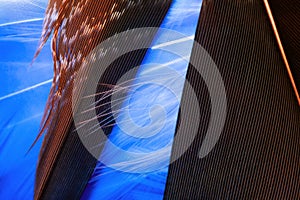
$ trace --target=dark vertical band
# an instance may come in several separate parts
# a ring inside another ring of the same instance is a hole
[[[193,87],[198,97],[200,109],[200,127],[194,142],[186,153],[170,166],[165,195],[165,199],[297,199],[300,195],[299,170],[300,110],[275,38],[263,1],[255,0],[225,0],[221,1],[215,0],[204,0],[196,35],[196,39],[207,51],[216,63],[223,78],[226,90],[228,106],[226,123],[219,141],[209,155],[201,159],[197,156],[205,136],[210,118],[210,96],[204,81],[193,67],[189,66],[187,79]],[[198,52],[193,51],[192,56],[197,56]],[[190,97],[183,96],[182,102]],[[184,120],[184,116],[180,115],[180,121]],[[190,132],[186,131],[187,138]],[[293,28],[299,30],[299,26]],[[287,3],[286,6],[292,6]]]

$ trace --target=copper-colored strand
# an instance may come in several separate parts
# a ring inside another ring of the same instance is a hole
[[[275,34],[276,39],[278,43],[279,48],[285,64],[290,79],[295,93],[298,101],[299,107],[300,105],[300,98],[294,78],[289,64],[283,47],[278,31],[272,14],[268,1],[269,0],[264,0],[264,2],[269,18],[272,25],[273,30]]]

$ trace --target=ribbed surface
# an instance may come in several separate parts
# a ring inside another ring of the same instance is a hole
[[[198,159],[198,153],[206,133],[210,117],[210,100],[208,91],[200,75],[190,66],[188,70],[187,78],[193,87],[198,97],[201,112],[200,125],[196,139],[189,149],[183,156],[170,166],[168,179],[165,194],[165,199],[298,199],[300,195],[299,171],[300,159],[300,111],[275,39],[263,2],[258,0],[247,1],[235,0],[204,0],[202,9],[196,39],[208,52],[216,63],[223,78],[226,89],[228,105],[227,120],[219,141],[210,154],[202,159]],[[189,101],[189,97],[185,95],[181,101]],[[198,52],[194,51],[191,56],[197,56]],[[184,116],[181,115],[180,120],[184,120]],[[186,134],[189,135],[189,130],[185,130]]]
[[[74,124],[73,123],[68,133],[66,140],[60,151],[58,156],[55,161],[55,165],[52,169],[51,175],[43,192],[42,199],[80,199],[81,195],[93,172],[96,165],[97,161],[86,148],[83,144],[76,131]],[[135,51],[125,55],[116,60],[108,69],[107,73],[99,80],[99,83],[104,83],[108,85],[115,85],[118,80],[123,74],[134,66],[139,65],[142,61],[146,50],[141,50],[139,51]],[[99,101],[99,104],[106,104],[108,106],[101,106],[96,112],[105,116],[97,118],[101,127],[104,123],[106,128],[102,129],[105,134],[110,134],[112,126],[115,122],[112,117],[111,109],[109,108],[110,104],[107,104],[111,98],[104,98],[104,100]],[[89,140],[97,145],[101,144],[97,135],[90,135]],[[104,86],[98,88],[98,92],[104,92],[111,89]],[[96,149],[98,156],[102,152],[102,146]],[[89,113],[84,117],[87,121],[89,118]],[[98,95],[97,99],[103,98],[104,95]],[[150,38],[148,42],[151,42]],[[133,57],[136,59],[131,59]]]
[[[133,28],[148,26],[158,27],[163,19],[170,4],[170,0],[148,1],[127,0],[129,1],[63,1],[62,6],[55,1],[51,1],[49,5],[57,9],[59,13],[54,28],[53,53],[55,64],[55,74],[53,87],[48,102],[45,115],[44,127],[47,132],[40,155],[40,159],[37,174],[35,190],[35,199],[79,199],[86,183],[93,171],[96,161],[86,150],[80,141],[77,134],[73,132],[71,102],[72,98],[73,80],[75,72],[81,67],[82,61],[101,41],[117,33]],[[112,73],[112,81],[128,66],[132,67],[137,65],[142,59],[145,52],[141,51],[137,55],[131,54],[136,59],[132,59],[129,55],[125,61],[121,59],[118,66],[123,67]],[[152,42],[150,37],[148,42]],[[55,18],[54,14],[51,18]]]
[[[297,88],[300,93],[300,19],[299,21],[300,15],[300,2],[296,0],[271,0],[269,2],[273,15],[276,24],[283,44],[284,49],[288,59],[297,87]]]

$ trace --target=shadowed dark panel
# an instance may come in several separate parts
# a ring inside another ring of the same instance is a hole
[[[226,123],[220,139],[210,154],[201,160],[198,156],[199,151],[205,136],[210,118],[210,100],[207,88],[200,75],[190,65],[188,70],[187,79],[193,87],[198,97],[200,106],[200,126],[197,136],[188,151],[179,159],[170,165],[169,173],[165,193],[165,199],[298,199],[300,195],[299,168],[300,160],[300,110],[275,38],[263,1],[255,0],[204,0],[196,35],[196,39],[208,52],[216,63],[223,78],[226,89],[228,106]],[[194,50],[192,56],[199,58],[198,52]],[[183,96],[182,102],[189,100],[189,96]],[[181,115],[181,121],[185,120],[185,116]],[[190,132],[185,131],[187,138]],[[189,112],[195,112],[191,108]]]

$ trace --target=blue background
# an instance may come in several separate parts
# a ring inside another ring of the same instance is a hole
[[[14,0],[6,1],[0,0],[0,71],[1,75],[0,82],[0,181],[0,199],[33,199],[33,188],[35,172],[41,140],[40,140],[29,153],[28,151],[38,133],[39,127],[45,104],[50,90],[53,66],[50,49],[49,41],[33,65],[30,65],[37,47],[42,28],[43,17],[47,4],[47,0]]]

